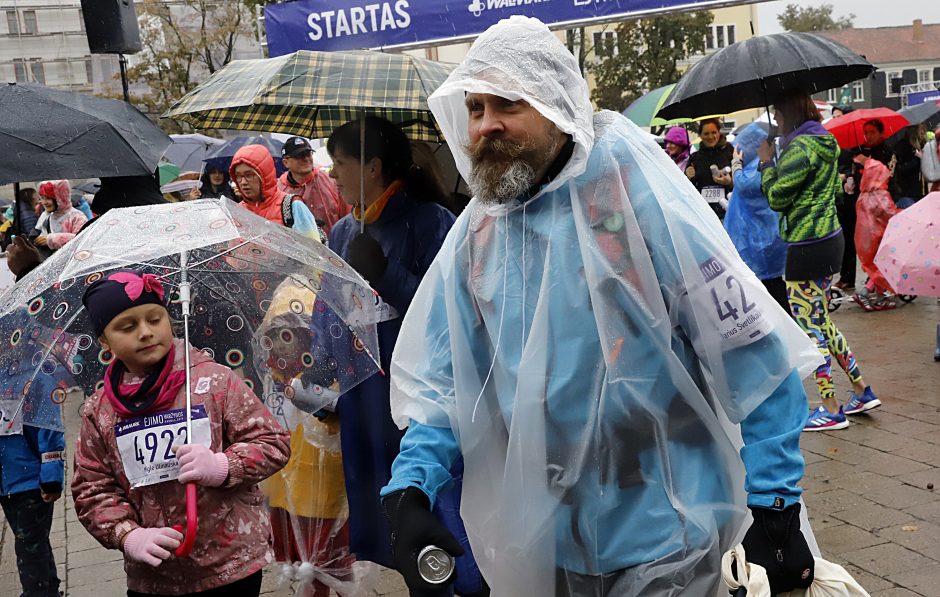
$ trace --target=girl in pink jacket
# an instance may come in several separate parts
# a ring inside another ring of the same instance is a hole
[[[57,250],[73,239],[87,221],[87,217],[80,211],[72,207],[70,186],[67,180],[55,180],[41,183],[38,192],[44,211],[40,216],[35,229],[40,234],[35,239],[35,244],[46,247],[51,250]]]
[[[72,492],[79,521],[104,547],[123,550],[129,597],[148,595],[187,595],[224,587],[225,594],[255,596],[260,593],[262,567],[273,560],[270,524],[258,483],[283,467],[290,457],[289,436],[242,380],[230,369],[174,339],[161,283],[153,275],[118,269],[88,286],[82,300],[103,348],[102,355],[114,355],[100,389],[82,405],[82,425],[76,454]],[[174,526],[185,526],[185,483],[197,483],[198,525],[194,547],[189,555],[178,559],[173,553],[184,537]],[[184,353],[189,348],[191,357],[192,437],[186,442]]]

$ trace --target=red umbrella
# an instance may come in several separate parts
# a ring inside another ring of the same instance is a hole
[[[887,138],[910,124],[906,118],[895,111],[887,108],[875,108],[873,109],[859,109],[832,119],[825,123],[824,127],[834,135],[838,142],[839,146],[845,149],[850,149],[864,145],[865,141],[863,130],[864,124],[872,120],[880,120],[884,126],[883,138]]]

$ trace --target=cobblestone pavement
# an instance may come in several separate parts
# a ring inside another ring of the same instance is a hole
[[[844,305],[833,315],[856,354],[864,377],[885,404],[870,415],[853,416],[851,426],[843,431],[803,434],[802,443],[807,465],[804,481],[805,500],[816,536],[826,557],[845,566],[874,597],[939,596],[940,588],[940,492],[933,487],[940,484],[940,364],[931,360],[940,308],[935,298],[922,298],[891,312],[864,313],[853,304]],[[78,523],[68,494],[57,505],[51,536],[60,577],[68,597],[118,597],[126,594],[120,552],[102,549]],[[20,592],[10,531],[3,520],[0,542],[0,595],[13,597]],[[380,573],[376,595],[407,597],[398,575],[385,569]],[[276,573],[267,571],[263,594],[272,596],[292,596],[293,590],[277,587]],[[68,445],[74,445],[77,423],[77,405],[71,404],[67,413]],[[849,388],[846,377],[837,370],[833,375],[839,391]],[[806,385],[812,406],[816,392],[810,381]]]

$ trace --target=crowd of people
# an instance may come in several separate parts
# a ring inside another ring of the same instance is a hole
[[[545,595],[563,596],[717,595],[720,555],[742,536],[749,561],[765,567],[774,593],[810,586],[815,568],[799,483],[805,467],[798,443],[802,432],[846,428],[848,418],[881,405],[829,313],[828,296],[836,273],[843,288],[855,287],[856,251],[869,278],[855,299],[867,310],[889,308],[888,286],[871,262],[887,216],[918,201],[937,180],[919,166],[938,150],[920,128],[912,128],[893,149],[886,147],[878,120],[866,123],[864,147],[841,151],[808,94],[796,89],[775,98],[776,135],[753,123],[729,142],[715,118],[698,123],[698,150],[682,126],[666,131],[665,156],[645,134],[617,113],[594,112],[576,58],[536,19],[515,17],[489,28],[428,102],[475,199],[468,204],[447,191],[427,154],[391,121],[372,116],[337,127],[326,143],[333,164],[328,174],[313,165],[312,147],[302,136],[285,141],[281,177],[266,146],[247,145],[236,152],[227,171],[209,168],[189,198],[223,198],[296,233],[298,242],[323,243],[360,274],[399,317],[377,324],[380,371],[312,414],[290,404],[312,388],[333,386],[339,372],[289,363],[267,372],[261,398],[230,369],[173,335],[167,292],[156,277],[135,269],[110,270],[87,288],[82,301],[103,350],[115,355],[97,392],[85,400],[71,486],[77,517],[99,544],[123,552],[129,595],[258,596],[265,565],[302,563],[300,596],[356,595],[358,561],[398,569],[413,596]],[[62,433],[28,427],[0,437],[0,503],[15,534],[20,579],[25,597],[56,597],[59,585],[49,539],[52,510],[65,482]],[[21,190],[9,218],[8,266],[20,279],[114,208],[165,202],[154,177],[104,178],[85,215],[64,179]],[[169,478],[149,479],[116,437],[124,424],[186,409],[185,354],[194,380],[193,411],[213,424],[174,451],[178,464]],[[259,330],[277,359],[309,349],[316,359],[331,357],[316,292],[285,283],[276,289]],[[199,486],[200,532],[188,557],[173,557],[185,536],[170,524],[186,500],[187,483]],[[430,579],[420,557],[433,545],[455,560],[456,575]],[[852,383],[848,402],[838,405],[831,373],[833,357]],[[813,371],[822,405],[810,412],[801,378]],[[288,405],[275,413],[267,401],[273,387]]]

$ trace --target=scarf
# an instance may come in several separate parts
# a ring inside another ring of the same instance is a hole
[[[126,367],[120,359],[115,359],[107,368],[104,378],[104,392],[118,416],[125,418],[147,414],[169,408],[175,400],[177,394],[185,383],[185,371],[173,370],[175,359],[175,344],[173,344],[161,364],[139,384],[123,384],[121,381],[126,371]]]
[[[370,205],[366,208],[364,218],[359,204],[354,206],[352,212],[355,221],[360,222],[364,220],[364,224],[372,224],[378,220],[391,197],[396,194],[403,184],[401,180],[396,180],[388,186],[386,190]]]

